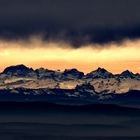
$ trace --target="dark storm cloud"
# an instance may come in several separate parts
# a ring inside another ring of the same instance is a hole
[[[10,0],[12,1],[6,0],[0,0],[0,37],[10,38],[27,37],[30,35],[40,33],[45,35],[45,39],[52,39],[68,41],[75,45],[79,45],[83,43],[88,43],[92,42],[101,43],[106,43],[112,41],[120,41],[127,38],[132,39],[140,37],[140,0]]]

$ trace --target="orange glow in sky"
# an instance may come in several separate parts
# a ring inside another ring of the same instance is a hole
[[[74,48],[70,45],[66,43],[60,42],[51,42],[53,41],[47,42],[43,41],[39,38],[32,38],[32,39],[24,41],[20,40],[14,41],[7,41],[1,40],[0,43],[0,67],[1,71],[6,67],[11,65],[24,64],[30,67],[37,68],[42,67],[50,69],[58,69],[63,70],[65,69],[76,68],[86,73],[96,69],[98,67],[103,67],[110,71],[114,73],[119,73],[123,71],[124,70],[128,69],[134,72],[135,73],[139,72],[140,74],[140,40],[126,41],[120,44],[111,43],[111,44],[102,45],[92,44],[84,46],[79,47],[81,48],[76,49]]]

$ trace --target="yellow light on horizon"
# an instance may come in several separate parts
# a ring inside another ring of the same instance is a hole
[[[130,69],[134,72],[138,72],[140,71],[139,66],[140,68],[140,40],[130,41],[125,41],[124,43],[120,44],[106,44],[106,46],[102,46],[95,44],[91,44],[77,49],[73,48],[68,44],[60,42],[45,42],[35,39],[37,40],[29,41],[0,41],[0,55],[1,59],[0,64],[0,68],[3,69],[8,66],[10,65],[23,64],[28,65],[31,67],[36,68],[43,67],[51,69],[58,69],[62,70],[70,68],[76,68],[86,73],[91,71],[97,68],[98,67],[103,67],[110,71],[114,73],[118,73],[126,69]]]

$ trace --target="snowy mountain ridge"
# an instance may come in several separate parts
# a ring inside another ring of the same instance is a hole
[[[59,71],[55,71],[42,68],[34,70],[31,68],[29,68],[24,65],[15,65],[17,66],[12,66],[5,68],[5,70],[1,73],[0,74],[0,88],[1,90],[6,89],[11,89],[13,90],[18,88],[33,89],[75,89],[81,85],[81,89],[83,89],[82,85],[89,84],[93,87],[93,89],[97,94],[104,93],[108,94],[109,93],[115,93],[120,94],[128,92],[132,90],[140,90],[140,74],[134,74],[131,72],[127,70],[123,72],[120,74],[114,75],[103,68],[99,68],[96,70],[84,75],[84,73],[79,71],[76,69],[72,69],[66,70],[63,72]],[[85,91],[86,90],[91,90],[91,87],[88,89],[88,87],[85,87]]]

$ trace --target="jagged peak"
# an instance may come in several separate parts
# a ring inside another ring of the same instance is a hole
[[[39,71],[42,72],[56,72],[54,70],[46,69],[42,67],[37,69],[34,71],[39,72]]]
[[[7,74],[9,76],[26,77],[27,76],[33,77],[36,75],[32,73],[34,73],[34,70],[33,69],[26,66],[22,64],[19,65],[16,65],[10,66],[4,69],[5,70],[1,73],[3,74]]]
[[[10,67],[21,68],[29,68],[23,64],[18,64],[20,65],[15,65],[9,66],[10,69]],[[7,67],[7,68],[8,68],[9,67]]]
[[[71,68],[73,69],[66,69],[65,68],[64,73],[67,72],[81,72],[75,68]]]
[[[78,78],[81,79],[84,76],[84,73],[83,72],[81,72],[74,68],[73,69],[66,69],[63,73],[64,76],[71,76],[71,78],[73,77],[74,78],[78,79]],[[68,77],[67,78],[68,78]],[[70,78],[70,77],[69,78]]]
[[[91,74],[94,73],[92,74],[99,73],[104,73],[102,74],[106,73],[114,75],[112,73],[103,68],[98,67],[96,70],[92,71],[89,73],[87,74]]]
[[[4,69],[3,73],[8,73],[6,72],[12,71],[10,72],[17,70],[32,70],[33,72],[33,69],[32,68],[28,68],[28,67],[22,64],[18,65],[16,65],[10,66]]]
[[[134,73],[129,70],[126,70],[124,71],[119,75],[129,74],[127,75],[134,75]]]
[[[63,73],[66,74],[77,74],[75,73],[79,74],[77,73],[84,75],[84,73],[80,71],[75,68],[71,69],[65,69]]]
[[[129,70],[126,70],[124,71],[120,74],[118,76],[126,78],[136,78],[134,77],[139,76],[135,74]]]
[[[103,73],[108,72],[106,69],[99,67],[94,71],[98,72],[102,72]]]
[[[114,77],[114,75],[106,70],[107,69],[101,68],[100,67],[95,70],[91,72],[86,75],[86,78],[110,78]]]

